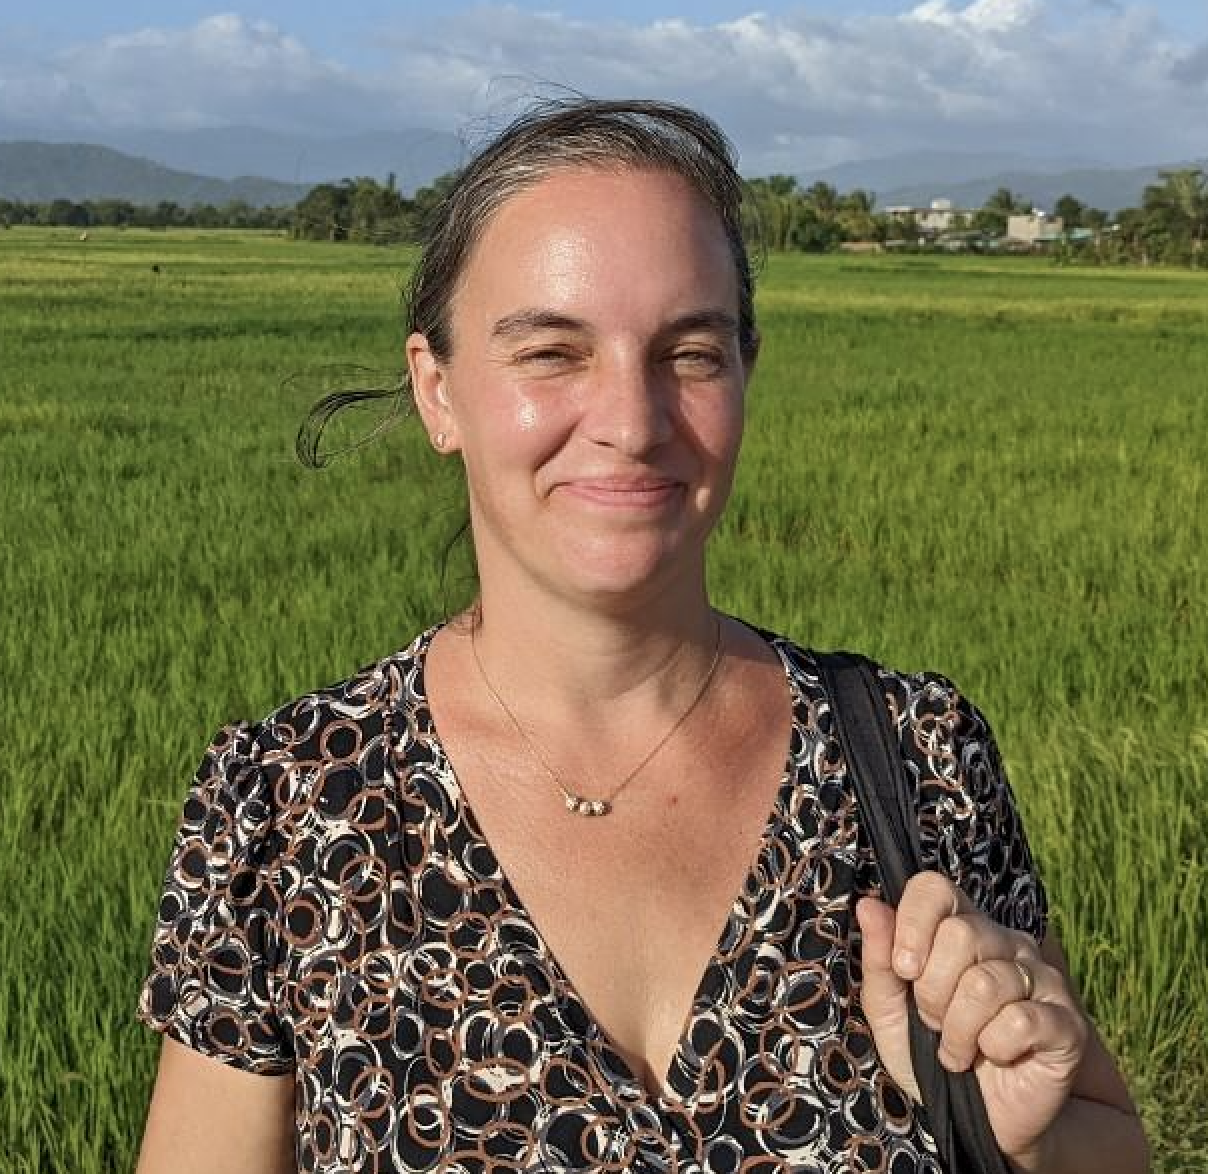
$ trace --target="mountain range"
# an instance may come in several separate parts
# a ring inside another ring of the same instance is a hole
[[[1006,187],[1030,201],[1035,206],[1050,212],[1057,199],[1067,193],[1108,212],[1140,204],[1145,186],[1158,181],[1160,171],[1177,164],[1136,167],[1111,166],[1094,160],[1070,157],[1048,158],[997,152],[963,153],[930,150],[853,162],[807,173],[799,177],[805,185],[822,180],[841,192],[861,188],[874,193],[880,207],[899,206],[926,207],[935,199],[949,199],[956,208],[979,208],[996,189]]]
[[[197,204],[225,205],[240,199],[254,206],[295,205],[310,188],[259,177],[240,177],[227,180],[176,170],[144,158],[131,156],[108,147],[86,144],[19,142],[0,142],[0,197],[37,204],[63,198],[75,201],[108,199],[123,199],[138,205],[153,205],[165,200],[187,207]]]
[[[954,208],[975,209],[981,207],[992,193],[1001,188],[1006,188],[1025,198],[1036,208],[1050,213],[1061,195],[1072,194],[1085,204],[1111,213],[1141,205],[1145,188],[1160,181],[1160,172],[1190,167],[1208,170],[1208,159],[1134,168],[1087,167],[1050,172],[1027,169],[996,172],[979,178],[942,183],[916,183],[885,191],[877,197],[881,207],[896,206],[927,207],[936,196],[951,200]]]
[[[105,135],[106,143],[68,143],[29,139],[0,143],[0,197],[38,203],[59,198],[74,200],[116,198],[147,205],[169,199],[183,206],[243,200],[255,206],[295,204],[315,183],[367,175],[385,181],[392,174],[401,190],[408,193],[457,167],[469,153],[463,141],[449,133],[417,130],[324,137],[282,134],[248,126],[180,132],[134,132]],[[1109,212],[1139,204],[1146,185],[1157,181],[1160,170],[1193,163],[1124,168],[1098,164],[1094,160],[1039,158],[988,152],[976,154],[918,151],[798,173],[803,186],[823,180],[843,192],[859,187],[874,193],[880,206],[907,205],[924,208],[935,198],[949,198],[955,207],[978,208],[998,187],[1006,187],[1047,211],[1065,192]]]
[[[350,134],[342,137],[287,134],[250,126],[237,126],[179,131],[113,132],[105,136],[103,145],[177,169],[229,180],[244,176],[261,176],[283,182],[309,186],[346,177],[370,176],[384,181],[392,172],[401,191],[409,193],[461,165],[467,152],[463,141],[452,133],[416,129]]]

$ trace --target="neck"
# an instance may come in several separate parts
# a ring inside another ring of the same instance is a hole
[[[544,712],[554,717],[573,711],[579,718],[619,714],[616,703],[673,708],[702,677],[715,653],[719,621],[702,590],[692,599],[612,611],[577,607],[554,600],[544,600],[541,607],[518,607],[486,590],[468,621],[477,624],[476,637],[480,658],[495,687],[527,713]]]
[[[548,747],[543,747],[534,735],[526,731],[524,724],[491,682],[477,649],[477,626],[471,628],[470,643],[473,658],[484,688],[562,795],[567,810],[582,816],[601,816],[611,813],[613,800],[651,761],[680,729],[696,709],[706,693],[720,663],[722,648],[722,626],[720,617],[713,615],[713,649],[707,669],[696,684],[691,697],[663,733],[616,784],[609,793],[587,797],[569,784],[550,760]],[[651,675],[647,678],[657,695],[660,688],[668,699],[675,695],[677,679],[676,668],[682,653],[692,648],[691,642],[683,641],[658,677]],[[621,702],[615,699],[609,706],[596,706],[597,711],[619,707]],[[606,728],[606,723],[601,722],[600,729]],[[656,696],[651,697],[657,703],[660,699]]]

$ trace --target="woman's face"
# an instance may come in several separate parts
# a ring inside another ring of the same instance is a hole
[[[741,438],[746,369],[739,350],[737,277],[724,229],[710,206],[679,176],[659,171],[581,169],[558,172],[506,202],[490,221],[463,271],[452,305],[452,358],[441,364],[418,334],[407,342],[416,393],[430,433],[445,432],[446,451],[459,450],[464,460],[477,562],[484,592],[538,589],[577,599],[639,602],[657,592],[700,589],[705,541],[727,499]]]

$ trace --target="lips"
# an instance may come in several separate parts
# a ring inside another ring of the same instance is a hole
[[[604,476],[572,478],[561,482],[556,486],[557,491],[585,503],[611,509],[624,510],[648,510],[660,508],[678,499],[684,488],[683,482],[672,478],[657,476]]]

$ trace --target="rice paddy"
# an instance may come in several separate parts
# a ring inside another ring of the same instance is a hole
[[[158,1043],[133,1018],[163,866],[185,787],[209,735],[228,719],[253,716],[394,649],[462,599],[458,569],[442,580],[442,554],[462,515],[455,469],[432,456],[413,420],[318,474],[297,466],[292,437],[329,364],[400,365],[399,291],[411,258],[405,252],[232,233],[13,230],[0,233],[0,590],[0,975],[0,1168],[17,1172],[129,1170],[140,1134]],[[711,582],[719,606],[820,647],[857,647],[902,668],[940,668],[992,717],[1080,989],[1142,1103],[1161,1172],[1208,1168],[1208,327],[1208,278],[1183,271],[1069,269],[1021,259],[772,257],[760,283],[764,354],[751,392],[747,440],[735,496],[712,553]]]

